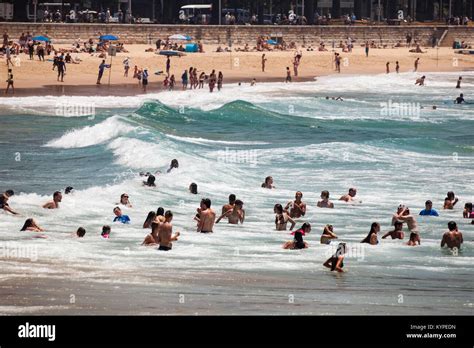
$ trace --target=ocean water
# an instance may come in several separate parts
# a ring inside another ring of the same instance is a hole
[[[454,89],[458,75],[447,73],[427,73],[427,87],[414,87],[415,74],[323,77],[314,82],[291,84],[226,85],[222,92],[210,94],[206,91],[166,92],[133,97],[36,97],[0,99],[0,190],[13,189],[16,193],[9,204],[21,213],[21,217],[0,213],[1,278],[45,276],[99,282],[118,281],[161,286],[173,290],[176,285],[164,283],[150,275],[162,269],[180,275],[195,275],[230,274],[229,287],[217,293],[228,302],[227,314],[257,314],[274,313],[274,298],[288,298],[288,293],[305,303],[307,312],[313,314],[472,314],[474,303],[474,225],[462,217],[463,203],[474,201],[472,178],[474,167],[474,105],[454,105],[453,99],[463,91],[466,99],[474,99],[474,73],[463,73],[463,90]],[[391,216],[400,203],[407,204],[415,214],[422,210],[426,199],[432,200],[441,217],[418,217],[422,246],[408,247],[405,241],[381,240],[378,246],[360,245],[375,220],[381,224],[382,234],[390,229]],[[300,189],[309,211],[296,223],[311,222],[313,231],[305,237],[310,249],[295,251],[282,249],[282,244],[293,237],[286,231],[274,231],[273,204],[289,202]],[[217,224],[213,235],[196,234],[193,217],[202,197],[209,197],[218,213],[231,192],[243,201],[247,219],[243,225]],[[182,233],[171,252],[165,253],[140,245],[148,231],[141,228],[146,215],[160,206],[174,212],[174,228]],[[324,224],[333,224],[335,233],[351,247],[345,261],[346,274],[333,274],[321,265],[335,250],[335,245],[320,245],[319,240]],[[466,241],[457,256],[440,248],[440,241],[450,219],[457,221]],[[122,208],[132,221],[130,225],[112,224],[114,206],[123,192],[129,193],[133,208]],[[180,169],[157,176],[157,188],[143,187],[139,172],[165,170],[173,158],[179,159]],[[235,304],[235,297],[246,289],[242,279],[254,279],[250,293],[269,300],[258,306]],[[59,210],[48,211],[41,208],[55,190],[63,190],[67,186],[75,187],[73,194],[64,196]],[[63,115],[56,110],[64,105],[94,105],[95,116]],[[33,233],[19,231],[27,217],[34,217],[46,230],[47,239],[32,238]],[[336,200],[352,186],[357,187],[360,204],[347,204]],[[316,206],[321,190],[329,190],[336,209],[321,209]],[[447,191],[454,191],[460,201],[452,212],[441,209]],[[5,249],[33,252],[34,262],[14,257],[5,257]],[[259,186],[268,174],[274,177],[276,190],[265,190]],[[111,240],[100,239],[100,229],[105,223],[112,226]],[[70,236],[80,225],[88,230],[84,239],[75,239]],[[260,276],[276,279],[275,288],[257,280]],[[188,187],[192,181],[198,184],[199,195],[189,194]],[[342,97],[344,101],[326,100],[326,96]],[[321,310],[321,302],[331,310]]]

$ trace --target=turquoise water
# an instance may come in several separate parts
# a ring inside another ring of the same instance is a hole
[[[0,213],[0,242],[37,248],[39,259],[55,266],[41,268],[43,273],[59,277],[57,269],[72,261],[91,268],[87,273],[67,271],[84,280],[114,278],[147,284],[154,281],[146,274],[157,266],[176,271],[237,272],[242,276],[271,275],[290,286],[304,280],[305,291],[299,295],[308,303],[308,312],[319,314],[317,301],[311,299],[311,289],[332,289],[325,304],[332,307],[334,313],[451,314],[472,313],[473,295],[474,225],[461,217],[464,203],[474,201],[474,191],[471,179],[474,167],[474,105],[454,105],[452,101],[460,92],[473,99],[474,74],[463,74],[463,90],[454,90],[457,74],[427,74],[427,87],[413,87],[414,74],[402,74],[398,76],[326,77],[315,82],[289,85],[261,84],[255,87],[230,85],[217,95],[204,92],[179,92],[124,98],[37,97],[0,100],[0,188],[16,190],[10,205],[23,213],[21,218]],[[391,216],[401,202],[417,214],[428,198],[442,215],[438,218],[419,218],[422,246],[412,248],[399,241],[384,240],[377,246],[359,245],[373,221],[379,221],[383,234],[390,229]],[[292,237],[287,232],[274,230],[273,204],[290,201],[298,189],[309,207],[307,215],[296,223],[311,222],[313,230],[306,238],[311,248],[301,251],[282,250],[281,245]],[[248,217],[242,226],[217,225],[214,235],[197,235],[192,218],[202,196],[210,198],[218,212],[231,192],[244,201]],[[174,226],[183,233],[172,252],[165,254],[139,246],[147,232],[140,227],[148,212],[160,206],[175,213]],[[352,249],[346,260],[347,273],[336,277],[321,266],[335,247],[319,244],[319,237],[326,223],[333,223],[335,231]],[[129,193],[133,208],[123,208],[132,220],[129,226],[112,225],[112,240],[105,242],[99,239],[100,226],[111,223],[113,207],[123,192]],[[440,249],[439,242],[449,220],[457,221],[465,241],[462,252],[456,256]],[[94,102],[96,116],[66,117],[57,114],[57,104],[64,102],[81,104]],[[138,172],[163,170],[174,157],[181,163],[178,170],[158,176],[156,189],[143,188]],[[70,196],[64,196],[60,211],[45,211],[40,207],[54,191],[73,185],[76,191]],[[48,240],[32,239],[29,234],[19,231],[26,217],[35,217],[47,231]],[[336,200],[352,186],[357,187],[362,204],[349,205]],[[332,210],[318,209],[316,203],[322,190],[329,190],[336,207]],[[453,211],[443,211],[442,204],[447,191],[455,191],[460,201]],[[2,275],[7,277],[20,269],[21,263],[10,259],[3,262]],[[259,187],[267,175],[273,176],[277,189],[271,191]],[[81,225],[87,229],[86,239],[74,240],[69,235]],[[394,107],[387,115],[383,103],[404,103],[410,106],[409,111]],[[198,184],[199,195],[193,196],[186,191],[191,181]],[[272,312],[271,303],[265,308],[246,309],[246,313]],[[233,294],[229,293],[229,313],[241,313],[232,303]],[[37,268],[21,266],[24,274],[37,273]],[[324,96],[342,96],[344,101],[327,100]],[[262,296],[271,295],[262,283]],[[405,296],[405,302],[398,303],[400,293]],[[133,279],[125,274],[134,271]]]

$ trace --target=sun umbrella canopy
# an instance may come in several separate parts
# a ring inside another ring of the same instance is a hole
[[[267,43],[271,45],[277,45],[278,44],[277,41],[273,40],[267,40]]]
[[[181,57],[186,55],[182,52],[178,51],[167,50],[163,50],[158,53],[159,55],[172,56],[177,56]]]
[[[111,35],[102,35],[101,37],[100,35],[100,40],[103,41],[115,41],[119,40],[117,36]]]
[[[192,40],[192,37],[188,35],[179,34],[175,34],[168,37],[169,40],[175,40],[188,41]]]
[[[36,36],[31,39],[34,41],[40,41],[48,42],[52,41],[48,38],[44,36]]]

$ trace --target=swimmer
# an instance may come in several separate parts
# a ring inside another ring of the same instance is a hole
[[[400,221],[403,223],[407,223],[408,228],[410,232],[419,232],[417,222],[414,216],[410,214],[410,211],[408,207],[403,205],[400,205],[397,210],[397,214],[396,212],[392,217],[392,225],[395,226],[396,221]]]
[[[147,216],[146,220],[144,221],[143,226],[144,229],[149,228],[151,228],[151,225],[153,221],[156,217],[156,213],[154,211],[150,211]]]
[[[377,245],[379,242],[377,238],[377,234],[380,230],[380,224],[376,222],[374,222],[373,224],[372,222],[371,228],[368,234],[361,242],[362,243],[367,243],[373,245]]]
[[[416,246],[418,242],[418,245],[421,245],[421,241],[418,233],[412,232],[411,234],[410,232],[410,237],[408,242],[407,243],[408,246]]]
[[[455,99],[454,103],[456,104],[460,104],[465,103],[465,101],[462,93],[461,92],[460,96]]]
[[[224,205],[222,208],[221,216],[222,215],[223,215],[230,210],[232,210],[234,207],[236,199],[236,195],[234,194],[230,194],[228,198],[229,202],[229,203]]]
[[[339,243],[335,254],[330,257],[323,265],[324,266],[331,269],[331,271],[345,272],[344,271],[343,269],[344,265],[343,261],[344,259],[344,255],[347,251],[346,243]]]
[[[355,197],[357,193],[357,189],[355,188],[350,188],[348,192],[348,194],[341,196],[339,200],[341,200],[347,202],[353,202]]]
[[[168,210],[165,214],[165,222],[159,225],[158,232],[158,237],[157,241],[159,245],[158,250],[164,251],[168,251],[172,249],[172,241],[177,241],[179,236],[180,236],[180,232],[176,232],[173,236],[172,231],[172,226],[171,222],[173,218],[172,212]]]
[[[457,197],[456,199],[454,192],[450,191],[447,194],[447,196],[444,201],[444,205],[443,208],[446,209],[454,209],[454,207],[457,203],[459,201]]]
[[[421,76],[423,77],[417,79],[415,83],[415,85],[424,86],[425,78],[425,76]]]
[[[394,227],[395,227],[393,231],[390,231],[385,234],[382,238],[383,239],[387,238],[389,236],[393,239],[404,239],[404,234],[402,230],[403,226],[403,223],[399,221],[396,221]]]
[[[276,187],[273,184],[273,178],[270,176],[269,176],[265,178],[265,182],[263,183],[262,183],[261,187],[264,188],[270,189],[274,189]]]
[[[6,192],[0,195],[0,209],[2,209],[5,211],[15,215],[16,215],[20,214],[16,212],[12,209],[11,208],[8,203],[9,198],[14,195],[14,191],[12,190],[7,190]]]
[[[204,233],[212,233],[214,225],[216,218],[216,214],[211,208],[211,199],[205,198],[201,200],[200,206],[197,210],[199,215],[199,219],[197,228],[197,232]]]
[[[470,202],[466,203],[465,202],[465,206],[463,212],[463,217],[466,218],[472,218],[474,219],[473,206],[474,205]],[[473,221],[474,224],[474,220]]]
[[[193,194],[198,194],[197,185],[196,183],[191,183],[189,187],[189,192]]]
[[[65,194],[69,194],[73,192],[73,190],[74,190],[72,186],[68,186],[67,188],[66,186],[65,193]]]
[[[117,205],[120,204],[130,208],[132,207],[131,202],[129,200],[129,195],[127,193],[123,193],[120,197],[120,203],[117,203]]]
[[[432,208],[432,201],[428,200],[425,203],[425,209],[420,211],[419,215],[424,216],[439,216],[438,212]]]
[[[216,224],[224,217],[228,218],[228,223],[231,224],[237,224],[239,223],[243,224],[245,217],[245,211],[243,208],[243,202],[240,200],[236,200],[234,205],[232,209],[229,210],[223,214],[217,219]]]
[[[460,249],[463,242],[463,235],[458,229],[456,222],[452,221],[451,220],[448,224],[448,231],[444,233],[443,237],[442,238],[441,245],[442,249],[446,244],[448,246],[447,247],[451,249],[455,248]]]
[[[110,226],[106,225],[105,224],[102,228],[101,237],[105,239],[109,239],[110,238],[111,228]]]
[[[37,232],[41,232],[46,231],[42,228],[41,228],[33,218],[28,218],[25,222],[23,226],[20,231],[28,231]]]
[[[153,246],[158,245],[158,241],[155,238],[153,234],[153,232],[149,232],[151,233],[147,234],[144,240],[141,245],[144,246]]]
[[[311,231],[311,225],[308,223],[304,223],[301,228],[291,233],[294,237],[294,239],[295,240],[284,243],[283,248],[286,249],[296,250],[300,249],[304,249],[308,248],[308,244],[302,240],[306,233],[310,233]]]
[[[56,191],[53,195],[53,201],[47,203],[43,205],[43,208],[48,209],[55,209],[59,208],[59,204],[62,200],[62,195],[60,191]]]
[[[290,232],[294,227],[296,223],[295,222],[286,212],[285,213],[281,204],[276,204],[274,207],[274,213],[276,214],[275,219],[276,230],[281,230],[285,231],[287,227],[287,223],[289,222],[291,223]]]
[[[251,82],[252,83],[249,85],[254,86],[256,85],[256,79],[254,78]]]
[[[297,191],[295,195],[295,200],[293,201],[288,202],[284,210],[287,211],[290,209],[289,212],[290,217],[294,219],[299,218],[304,216],[306,212],[306,203],[305,203],[301,200],[303,195],[301,191]]]
[[[172,169],[180,167],[179,166],[179,164],[177,159],[173,159],[171,162],[169,169],[168,168],[167,173],[169,173],[173,170]]]
[[[330,201],[329,200],[329,191],[325,190],[323,191],[322,191],[320,196],[321,200],[317,202],[317,207],[324,208],[334,208],[334,204]]]
[[[152,187],[156,187],[155,181],[156,179],[154,175],[149,175],[147,181],[145,182],[144,180],[143,185],[145,186]]]
[[[338,239],[338,237],[333,231],[333,226],[329,224],[325,226],[322,234],[320,239],[320,243],[323,244],[330,244],[332,239]]]
[[[457,83],[455,88],[460,89],[461,87],[462,77],[461,75],[458,79]]]
[[[79,227],[76,232],[75,235],[78,238],[83,238],[85,236],[86,232],[86,231],[83,227]]]
[[[113,221],[114,222],[120,222],[124,224],[126,224],[130,223],[130,219],[127,215],[123,215],[121,210],[119,207],[115,207],[113,211],[116,216]]]
[[[159,207],[156,214],[155,218],[152,220],[151,225],[151,230],[152,228],[151,234],[153,238],[157,241],[158,239],[159,226],[166,221],[164,216],[165,212],[163,208],[161,207]]]

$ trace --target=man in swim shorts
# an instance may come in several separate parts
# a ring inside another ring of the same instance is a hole
[[[169,210],[165,212],[165,221],[159,225],[158,232],[158,237],[157,241],[160,246],[159,246],[158,250],[164,251],[168,251],[172,249],[172,241],[177,241],[179,236],[180,236],[180,232],[176,232],[173,236],[172,231],[172,226],[171,222],[173,218],[173,213]]]
[[[216,219],[216,214],[211,208],[211,199],[205,198],[201,200],[200,206],[197,210],[199,215],[199,219],[197,228],[197,232],[206,233],[212,233],[214,224]]]
[[[447,247],[451,249],[455,248],[460,249],[463,242],[463,235],[458,229],[456,222],[452,221],[451,220],[448,224],[448,231],[444,233],[441,243],[441,247],[443,247],[447,244]]]
[[[229,203],[224,205],[222,208],[222,212],[221,214],[223,215],[230,210],[231,210],[235,207],[234,206],[236,199],[236,195],[234,194],[230,194],[228,200],[229,198]]]

